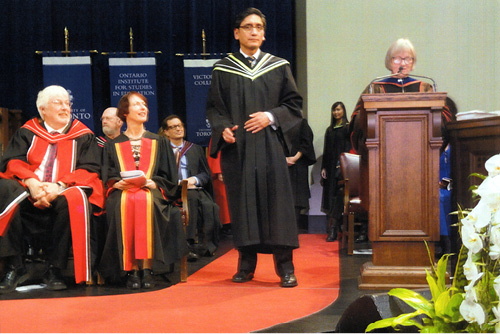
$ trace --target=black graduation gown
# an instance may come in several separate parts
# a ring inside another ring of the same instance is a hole
[[[296,127],[291,130],[292,138],[291,137],[292,142],[291,151],[287,153],[287,156],[294,156],[298,151],[302,152],[302,156],[297,160],[295,164],[289,167],[289,171],[290,175],[295,207],[302,209],[309,209],[309,200],[311,196],[308,177],[308,167],[316,162],[316,157],[313,144],[314,135],[306,119],[304,119]]]
[[[269,252],[270,246],[281,246],[298,247],[298,235],[293,204],[293,199],[288,170],[282,145],[285,141],[290,146],[289,130],[302,120],[302,99],[299,94],[287,60],[263,53],[252,70],[240,52],[216,62],[212,75],[212,80],[207,102],[207,115],[212,128],[212,137],[211,156],[215,158],[220,149],[221,167],[225,182],[232,225],[234,243],[238,247],[254,245],[260,245],[259,252]],[[276,130],[269,126],[254,134],[244,129],[244,123],[249,119],[249,115],[259,111],[269,111],[274,115]],[[236,144],[226,144],[221,135],[225,128],[239,126],[235,132]]]
[[[198,178],[201,189],[188,189],[188,196],[190,219],[189,225],[187,228],[187,238],[194,238],[197,231],[196,227],[198,222],[200,223],[202,241],[200,242],[201,252],[208,251],[213,254],[217,248],[219,239],[219,233],[221,225],[219,214],[219,206],[215,203],[211,173],[207,160],[205,150],[199,145],[193,144],[185,153],[187,161],[188,177],[194,176]]]
[[[326,169],[327,179],[322,179],[323,185],[321,211],[332,217],[339,218],[339,205],[335,203],[335,198],[338,194],[339,187],[337,182],[342,178],[340,174],[339,163],[339,157],[342,152],[349,152],[350,148],[351,148],[349,135],[348,124],[336,128],[334,125],[330,125],[325,132],[323,156],[321,170]]]

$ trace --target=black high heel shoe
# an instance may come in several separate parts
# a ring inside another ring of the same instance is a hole
[[[145,269],[143,270],[142,283],[142,287],[145,289],[150,289],[155,287],[155,279],[153,275],[153,273],[151,269]]]
[[[129,289],[136,290],[141,288],[141,278],[140,278],[138,270],[134,270],[127,273],[127,280],[126,287]]]

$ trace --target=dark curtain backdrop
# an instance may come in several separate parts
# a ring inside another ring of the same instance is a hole
[[[25,120],[38,115],[35,104],[37,92],[43,89],[42,60],[34,51],[64,51],[64,28],[67,27],[69,34],[69,51],[98,50],[92,57],[93,104],[96,134],[100,133],[100,116],[103,110],[110,105],[108,57],[101,52],[130,52],[129,29],[133,29],[134,51],[162,51],[156,57],[157,62],[158,110],[160,122],[165,116],[175,113],[185,117],[185,100],[183,70],[183,58],[176,53],[190,54],[202,52],[202,28],[206,35],[206,53],[224,53],[238,51],[238,45],[233,37],[232,26],[236,14],[249,6],[259,8],[266,16],[268,22],[265,41],[262,50],[289,60],[294,68],[294,34],[295,0],[98,0],[1,0],[0,15],[0,106],[12,109],[22,109]]]

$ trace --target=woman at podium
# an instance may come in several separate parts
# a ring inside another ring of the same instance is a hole
[[[417,57],[414,46],[409,39],[401,38],[392,43],[386,54],[385,61],[385,67],[392,73],[378,81],[370,83],[361,94],[374,93],[378,94],[391,93],[418,92],[432,92],[433,88],[431,84],[418,80],[409,76],[417,61]],[[356,116],[359,114],[361,105],[361,98],[359,98],[355,108],[351,117],[351,141],[354,152],[357,153],[362,146],[360,141],[364,141],[364,137],[360,127],[359,120]]]

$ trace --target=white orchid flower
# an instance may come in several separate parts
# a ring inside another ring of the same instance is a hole
[[[492,260],[496,260],[500,258],[500,246],[499,246],[492,244],[491,243],[489,250],[489,255]]]
[[[492,244],[500,247],[500,225],[494,225],[490,230],[490,244]]]
[[[481,236],[478,234],[473,226],[469,224],[465,225],[465,223],[462,228],[462,241],[465,246],[470,251],[474,254],[480,252],[483,247],[483,242]]]
[[[500,296],[500,276],[499,276],[495,278],[493,282],[493,287],[497,296]]]
[[[472,301],[464,300],[460,306],[459,308],[460,312],[460,313],[466,321],[470,323],[475,322],[479,323],[478,324],[478,325],[482,325],[485,321],[486,317],[484,310],[481,305],[476,302]]]
[[[492,226],[500,226],[500,210],[494,210],[490,221]]]
[[[464,265],[463,264],[464,273],[466,277],[469,281],[474,279],[479,273],[477,266],[473,263],[472,258],[472,252],[469,250],[467,259]]]
[[[492,307],[492,310],[495,317],[494,321],[495,325],[495,333],[500,333],[500,312],[498,308],[498,306],[494,307]]]
[[[489,158],[485,163],[485,167],[488,172],[488,175],[492,177],[499,175],[500,175],[500,153]]]
[[[486,226],[490,223],[491,215],[491,210],[486,201],[484,202],[482,198],[479,202],[469,213],[462,221],[464,226],[468,225],[472,225],[478,230]]]
[[[484,180],[479,186],[475,192],[481,197],[480,203],[483,202],[488,205],[490,209],[490,214],[494,210],[498,210],[500,207],[500,175],[493,177],[489,177]]]

